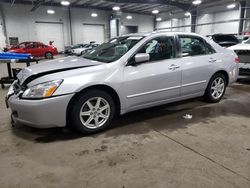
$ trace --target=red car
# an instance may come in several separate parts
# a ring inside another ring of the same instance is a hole
[[[52,45],[46,45],[40,42],[23,42],[18,45],[10,47],[12,48],[7,49],[8,52],[19,53],[26,53],[30,54],[35,57],[44,57],[47,59],[52,59],[54,55],[57,55],[58,53],[57,48],[56,48]]]

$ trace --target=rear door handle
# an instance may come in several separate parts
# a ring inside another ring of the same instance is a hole
[[[179,68],[180,68],[180,66],[173,64],[169,67],[169,70],[175,70]]]
[[[213,63],[217,61],[216,59],[211,59],[210,58],[209,63]]]

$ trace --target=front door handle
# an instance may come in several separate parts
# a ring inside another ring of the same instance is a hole
[[[175,70],[179,68],[180,68],[180,66],[173,64],[169,67],[169,70]]]

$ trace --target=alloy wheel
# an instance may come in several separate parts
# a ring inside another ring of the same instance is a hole
[[[211,94],[214,99],[218,99],[223,95],[225,88],[225,83],[223,79],[224,78],[218,77],[217,77],[213,82],[211,86]]]
[[[53,57],[52,53],[48,52],[47,54],[46,52],[46,58],[48,59],[52,59]]]
[[[90,129],[95,129],[100,127],[104,125],[109,118],[110,114],[110,106],[109,104],[104,98],[100,97],[95,97],[87,100],[82,106],[80,112],[80,118],[82,125]]]

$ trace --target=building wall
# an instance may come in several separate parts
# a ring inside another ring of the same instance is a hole
[[[184,12],[178,12],[180,13],[176,13],[170,16],[168,13],[163,13],[158,15],[157,17],[161,17],[163,21],[157,22],[156,27],[156,29],[165,29],[168,31],[181,31],[190,32],[191,28],[190,25],[191,23],[190,16],[185,16]]]
[[[4,21],[2,12],[2,8],[0,6],[0,51],[3,50],[6,45],[6,39],[5,34]]]
[[[120,20],[122,25],[127,26],[138,26],[138,32],[152,32],[154,29],[154,17],[152,16],[147,15],[135,14],[122,13],[121,18]],[[126,19],[127,15],[130,15],[134,18],[130,20]]]
[[[238,33],[239,21],[240,14],[239,7],[235,9],[231,10],[227,10],[225,6],[219,6],[215,7],[207,8],[202,8],[198,11],[197,22],[196,33],[198,33],[204,35],[210,35],[214,33]],[[160,14],[159,17],[163,17],[163,21],[157,23],[157,29],[162,29],[167,28],[167,30],[172,31],[185,31],[190,32],[191,30],[191,26],[190,28],[191,21],[190,17],[186,16],[185,17],[185,12],[180,12],[175,14],[171,16],[167,13]]]
[[[240,12],[238,7],[237,9],[231,10],[226,10],[225,7],[217,7],[217,10],[212,9],[202,10],[198,13],[197,23],[196,32],[203,35],[210,35],[216,33],[223,33],[236,34],[238,33]]]
[[[107,41],[110,37],[110,30],[109,21],[111,13],[107,11],[95,10],[86,9],[80,8],[72,8],[71,10],[72,30],[73,42],[74,44],[81,43],[83,40],[82,31],[83,33],[83,24],[100,24],[104,25],[105,33],[105,40]],[[91,17],[91,13],[94,12],[98,14],[98,17]]]
[[[248,19],[244,21],[244,26],[243,31],[246,32],[250,32],[250,1],[247,1],[246,6],[247,8],[245,14],[247,15],[245,17]]]
[[[35,25],[36,22],[60,22],[63,24],[64,40],[65,44],[70,44],[69,37],[68,16],[68,12],[67,8],[64,8],[54,7],[55,13],[56,14],[52,15],[47,14],[47,9],[49,8],[43,6],[36,10],[37,11],[31,12],[30,10],[32,7],[28,5],[24,5],[16,4],[12,7],[11,8],[9,4],[3,4],[2,7],[5,18],[6,27],[7,33],[7,37],[17,37],[19,38],[19,42],[26,41],[34,41],[37,39],[37,35]]]
[[[64,40],[65,46],[70,45],[71,41],[69,22],[69,12],[68,7],[53,7],[55,14],[51,15],[47,14],[47,10],[50,7],[41,6],[33,12],[29,12],[32,6],[28,5],[14,4],[14,6],[10,8],[10,4],[2,3],[2,10],[5,17],[6,27],[7,33],[7,37],[19,37],[19,42],[26,41],[33,41],[37,39],[35,24],[37,22],[59,22],[63,24]],[[108,40],[110,37],[110,19],[112,12],[110,11],[95,10],[79,8],[71,8],[72,41],[74,43],[72,44],[81,43],[83,39],[82,33],[83,31],[83,24],[100,24],[104,25],[105,31],[105,40]],[[138,32],[144,32],[153,31],[153,17],[137,14],[132,14],[133,18],[132,20],[127,20],[125,13],[121,17],[121,22],[125,25],[131,25],[138,26]],[[92,12],[98,13],[98,17],[91,17]]]

